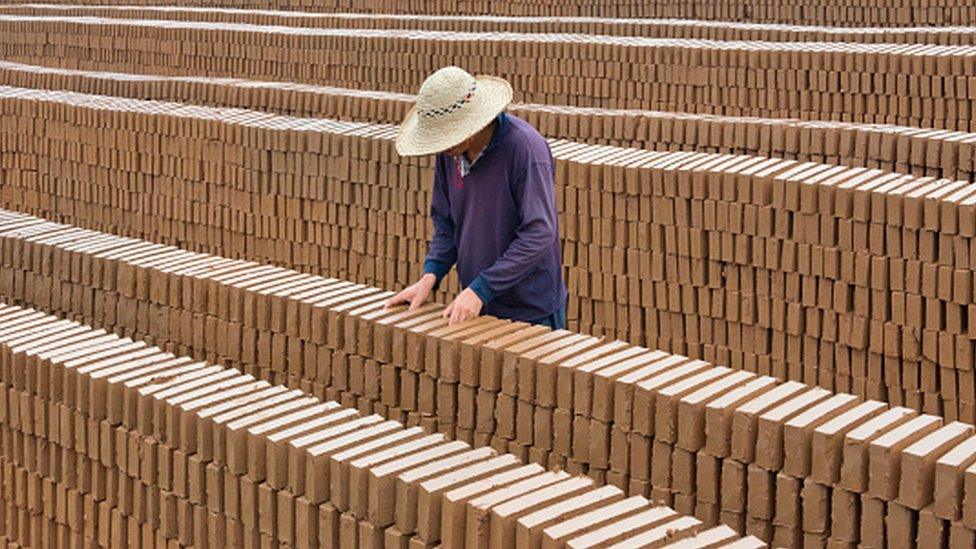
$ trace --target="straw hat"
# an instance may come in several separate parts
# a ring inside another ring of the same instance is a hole
[[[512,101],[513,91],[509,83],[503,79],[489,76],[473,76],[461,68],[450,66],[439,70],[426,79],[419,91],[415,105],[408,113],[400,126],[396,141],[396,147],[399,154],[405,156],[417,156],[438,153],[458,145],[488,125]]]

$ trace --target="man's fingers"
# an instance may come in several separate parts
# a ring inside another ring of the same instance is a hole
[[[397,294],[386,301],[384,308],[388,309],[404,301],[402,294]]]
[[[448,325],[452,326],[460,322],[463,317],[463,309],[460,307],[455,307],[451,315],[451,318]]]
[[[414,296],[410,301],[410,306],[408,310],[413,311],[419,308],[423,304],[424,300],[422,295],[418,293],[418,294]]]
[[[444,318],[450,318],[452,314],[454,307],[454,302],[452,302],[445,308],[442,314],[443,319]]]

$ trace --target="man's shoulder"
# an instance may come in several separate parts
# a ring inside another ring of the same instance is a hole
[[[551,162],[551,153],[548,142],[545,137],[540,134],[537,129],[524,120],[514,115],[507,114],[509,129],[507,137],[512,147],[523,150],[526,154],[527,158],[533,161],[540,161]]]

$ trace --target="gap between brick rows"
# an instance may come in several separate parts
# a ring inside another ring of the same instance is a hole
[[[692,40],[677,38],[656,38],[633,36],[582,35],[577,33],[541,33],[446,31],[414,29],[356,29],[296,27],[284,25],[262,25],[243,23],[167,20],[138,20],[91,16],[70,18],[77,25],[101,26],[109,25],[265,33],[344,37],[356,35],[380,38],[386,37],[418,40],[467,41],[471,40],[494,41],[523,41],[527,42],[589,44],[654,47],[667,46],[686,48],[712,47],[720,50],[828,52],[837,49],[854,53],[894,54],[908,56],[932,54],[957,55],[973,55],[973,48],[965,45],[913,44],[906,45],[846,43],[734,41],[710,40]],[[56,15],[22,15],[2,14],[0,20],[12,22],[64,22],[70,20]]]
[[[448,328],[433,305],[412,313],[381,308],[387,293],[365,287],[72,228],[19,214],[5,213],[1,232],[4,267],[0,288],[5,299],[68,315],[200,357],[207,356],[277,382],[281,379],[343,404],[495,448],[570,474],[582,473],[674,507],[709,524],[720,522],[768,541],[789,539],[872,536],[878,508],[892,518],[887,535],[953,530],[957,539],[971,539],[976,522],[976,497],[969,484],[976,476],[976,441],[972,426],[817,388],[708,365],[700,361],[567,332],[484,318]],[[848,516],[849,505],[862,505],[870,514]]]
[[[447,547],[657,547],[685,540],[684,546],[756,548],[765,546],[756,539],[742,539],[727,527],[707,528],[700,521],[610,487],[597,487],[592,480],[519,463],[517,459],[434,435],[253,378],[238,371],[173,355],[158,348],[35,311],[0,304],[0,353],[3,387],[0,417],[4,438],[3,473],[13,497],[2,502],[7,506],[6,539],[29,545],[41,544],[33,524],[41,520],[60,529],[62,540],[113,547],[159,538],[197,547],[220,547],[277,542],[300,548],[405,546],[410,541]]]
[[[802,381],[968,421],[976,411],[976,391],[970,366],[976,330],[973,275],[976,192],[974,185],[853,168],[742,156],[654,152],[553,141],[570,296],[570,319],[582,332],[604,334],[733,367]],[[82,120],[91,121],[88,108],[133,116],[159,111],[182,116],[143,119],[138,124],[156,128],[168,146],[187,134],[220,141],[223,152],[189,143],[177,148],[181,164],[206,149],[206,161],[239,170],[238,159],[245,159],[243,186],[247,200],[224,198],[229,185],[165,170],[173,196],[183,196],[185,207],[142,208],[160,198],[136,179],[109,177],[102,183],[88,175],[70,186],[73,159],[56,156],[63,145],[44,134],[35,153],[20,132],[8,177],[4,198],[7,205],[95,229],[190,246],[199,251],[278,263],[388,288],[407,282],[426,250],[424,204],[428,203],[429,166],[405,177],[402,170],[419,167],[411,159],[401,166],[391,147],[392,126],[277,117],[264,113],[214,109],[58,92],[15,89],[3,106],[30,121],[39,115],[33,100],[53,101],[60,107],[44,115],[48,127],[63,119],[69,142],[78,123],[60,105],[83,105]],[[322,176],[304,190],[281,185],[271,203],[263,177],[269,171],[288,173],[288,181],[304,180],[312,169]],[[257,227],[301,224],[303,233],[256,233],[239,216],[257,214]],[[70,166],[17,176],[17,166],[45,165],[53,161]],[[114,143],[123,126],[83,142]],[[361,196],[352,215],[335,217],[333,208],[350,208],[348,196]],[[130,168],[101,161],[99,166],[125,176]],[[354,235],[324,240],[318,235],[336,229]],[[403,225],[382,223],[392,212],[407,219]],[[200,122],[189,130],[176,128],[176,119]],[[269,166],[260,161],[271,147],[278,160]],[[316,160],[287,161],[297,151]],[[72,189],[105,188],[94,195]],[[129,201],[114,201],[122,187]],[[201,187],[210,199],[197,202]],[[180,217],[203,208],[208,214]],[[234,211],[229,223],[222,207]],[[803,359],[818,352],[817,362]]]
[[[286,23],[290,26],[383,28],[489,32],[496,31],[626,35],[665,38],[699,38],[729,40],[881,42],[941,43],[949,45],[970,44],[976,34],[976,27],[967,26],[867,27],[831,27],[827,26],[751,23],[686,19],[653,19],[586,17],[529,17],[507,16],[382,14],[366,13],[324,13],[263,9],[241,9],[183,6],[133,6],[50,4],[0,4],[0,11],[24,15],[43,15],[53,13],[64,15],[92,15],[109,17],[181,19],[262,24]]]
[[[970,130],[972,106],[969,79],[976,59],[970,46],[720,41],[535,33],[483,33],[380,29],[324,29],[266,25],[102,18],[0,15],[4,41],[2,53],[7,60],[29,62],[73,59],[86,68],[130,70],[133,65],[147,72],[186,71],[188,66],[209,76],[245,76],[258,79],[290,79],[341,86],[415,91],[431,71],[461,59],[478,59],[471,71],[505,75],[513,84],[519,101],[589,106],[630,107],[813,119],[852,117],[858,121]],[[82,40],[81,35],[105,37],[129,52],[125,66],[103,60],[101,40]],[[238,53],[250,48],[279,52],[257,65]],[[32,32],[46,35],[42,46],[24,46]],[[771,109],[772,103],[786,108]]]
[[[844,27],[855,27],[867,24],[896,28],[901,26],[967,24],[972,23],[972,6],[963,1],[957,0],[935,6],[922,7],[905,1],[887,1],[883,5],[858,3],[840,9],[828,2],[721,2],[704,5],[675,3],[665,4],[650,4],[633,0],[615,0],[611,2],[585,4],[573,3],[554,4],[537,0],[517,0],[501,6],[485,1],[465,0],[447,5],[438,2],[373,0],[362,2],[333,2],[329,4],[310,4],[306,2],[289,2],[283,5],[251,0],[244,3],[210,3],[207,7],[224,4],[228,7],[244,7],[265,9],[280,8],[304,10],[315,9],[330,12],[356,10],[378,14],[406,14],[415,18],[420,14],[437,17],[447,13],[472,14],[488,14],[495,17],[509,16],[649,18],[653,17],[670,19],[691,18],[721,22],[731,20],[784,24],[803,22]],[[108,4],[152,4],[148,2],[104,2]]]
[[[972,181],[976,170],[973,166],[976,137],[974,133],[881,124],[743,117],[621,109],[611,109],[515,103],[507,110],[526,119],[549,138],[654,150],[682,150],[698,152],[743,154],[879,168],[917,175]],[[291,116],[329,118],[384,124],[398,124],[412,105],[415,95],[295,83],[211,77],[171,76],[78,70],[0,61],[0,74],[5,85],[168,101],[272,111]]]

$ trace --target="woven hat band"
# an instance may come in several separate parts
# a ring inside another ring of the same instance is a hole
[[[472,79],[472,83],[468,91],[461,99],[450,105],[443,107],[430,109],[417,113],[427,118],[434,118],[444,116],[456,111],[461,108],[466,104],[470,102],[477,88],[477,80]]]

